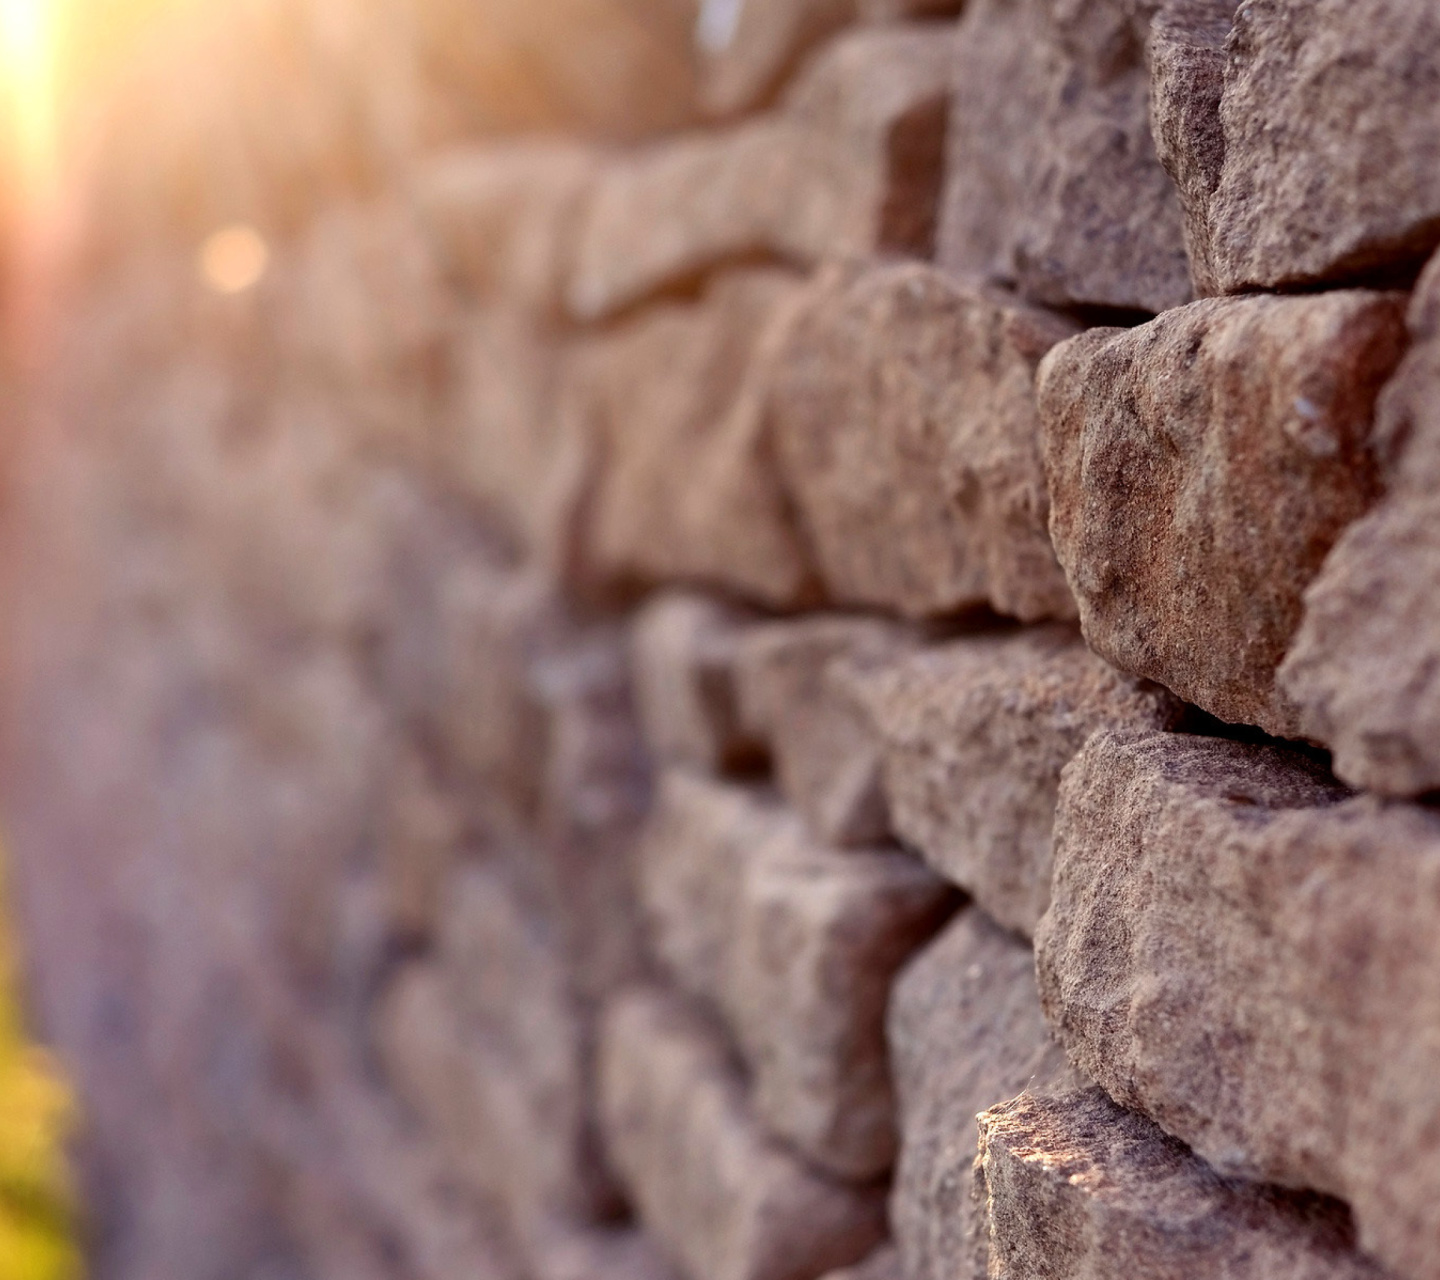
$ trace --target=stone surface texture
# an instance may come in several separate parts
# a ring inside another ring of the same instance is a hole
[[[717,774],[745,770],[764,758],[765,746],[742,722],[737,669],[747,630],[753,623],[752,616],[701,594],[675,591],[656,596],[637,614],[632,635],[632,668],[637,710],[650,753],[659,761]]]
[[[769,743],[778,787],[803,817],[817,842],[841,846],[877,844],[890,836],[889,813],[881,786],[881,745],[867,711],[835,675],[836,665],[863,669],[890,664],[916,642],[913,634],[879,619],[824,614],[797,621],[755,625],[740,640],[736,669],[741,711],[746,723]]]
[[[1011,285],[1025,297],[1044,304],[1155,312],[1185,304],[1192,296],[1180,202],[1151,142],[1145,37],[1154,4],[1115,0],[1078,4],[1062,0],[971,0],[959,26],[938,261],[951,271]]]
[[[971,1188],[977,1147],[976,1115],[1025,1090],[1039,1094],[1086,1084],[1070,1067],[1047,1029],[1036,992],[1033,954],[1028,946],[972,908],[966,910],[904,970],[893,992],[888,1025],[901,1127],[901,1150],[890,1206],[892,1228],[908,1280],[980,1280],[987,1275],[988,1237],[983,1211],[978,1213]]]
[[[1045,533],[1048,507],[1034,398],[1034,371],[1047,350],[1076,331],[1069,321],[969,287],[923,264],[836,269],[818,276],[790,333],[771,396],[775,448],[829,592],[840,603],[890,609],[918,618],[987,605],[1023,620],[1074,616],[1074,606]]]
[[[1100,1089],[1091,1089],[1048,1098],[1026,1094],[980,1115],[976,1189],[988,1220],[991,1242],[990,1275],[1012,1280],[1054,1276],[1055,1280],[1091,1280],[1120,1275],[1180,1280],[1202,1275],[1250,1280],[1380,1280],[1387,1273],[1355,1252],[1349,1215],[1337,1203],[1220,1177],[1180,1143],[1143,1118],[1116,1106]]]
[[[762,1133],[749,1109],[741,1081],[713,1033],[671,997],[643,989],[620,998],[606,1010],[601,1032],[599,1074],[604,1129],[612,1159],[636,1200],[641,1218],[688,1275],[700,1280],[800,1280],[861,1259],[883,1237],[883,1201],[872,1189],[857,1189],[823,1178]]]
[[[19,961],[0,991],[75,1090],[72,1172],[88,1273],[102,1280],[1094,1280],[1290,1276],[1440,1280],[1440,605],[1440,256],[1440,14],[1428,0],[252,0],[198,4],[101,4],[54,28],[52,109],[0,121],[0,857]],[[0,1093],[0,1239],[33,1199],[10,1181],[9,1097]]]
[[[1440,19],[1430,7],[1391,0],[1356,6],[1340,0],[1260,0],[1239,6],[1223,49],[1223,90],[1216,100],[1213,68],[1194,79],[1165,77],[1158,99],[1175,126],[1171,141],[1189,198],[1191,244],[1201,246],[1217,287],[1225,292],[1335,282],[1420,263],[1440,240],[1440,179],[1419,159],[1440,145],[1440,126],[1431,113],[1414,109],[1440,82]],[[1192,45],[1213,48],[1219,31],[1204,18]]]
[[[656,949],[681,984],[722,1014],[754,1079],[754,1110],[765,1125],[812,1161],[839,1176],[864,1180],[888,1170],[895,1153],[893,1102],[883,1024],[891,980],[903,963],[943,922],[952,904],[946,887],[914,858],[889,850],[834,850],[813,842],[794,813],[745,789],[672,772],[662,781],[655,820],[646,833],[640,854],[641,893],[653,929]]]
[[[842,676],[868,711],[872,730],[883,746],[884,789],[895,833],[942,875],[961,887],[999,923],[1028,937],[1048,905],[1052,865],[1052,829],[1062,769],[1096,730],[1168,728],[1180,718],[1181,705],[1164,690],[1121,675],[1088,650],[1070,627],[1056,626],[968,637],[906,655],[864,673],[851,666]]]
[[[778,111],[728,132],[701,133],[660,144],[614,163],[599,180],[579,233],[574,270],[567,294],[571,312],[579,318],[597,319],[728,263],[770,256],[809,266],[827,255],[897,252],[928,256],[932,247],[942,159],[951,29],[937,24],[903,24],[848,34],[830,45],[791,88]]]
[[[1440,468],[1440,260],[1432,259],[1412,298],[1408,319],[1413,345],[1377,404],[1377,447],[1386,494],[1375,509],[1344,532],[1305,596],[1305,615],[1280,672],[1281,685],[1300,708],[1303,732],[1334,749],[1336,773],[1350,784],[1395,796],[1415,796],[1440,789],[1440,755],[1435,746],[1440,728],[1440,685],[1436,681],[1434,584],[1440,571],[1436,495]]]
[[[1379,489],[1371,444],[1375,399],[1405,351],[1402,300],[1393,294],[1346,291],[1307,297],[1199,301],[1132,330],[1092,329],[1052,352],[1041,368],[1039,393],[1051,503],[1050,528],[1090,646],[1121,670],[1159,682],[1224,721],[1254,725],[1280,737],[1300,734],[1299,713],[1274,680],[1302,614],[1302,594],[1341,531],[1369,508]]]
[[[600,337],[578,358],[567,402],[574,437],[592,460],[593,478],[574,550],[586,574],[640,584],[672,579],[706,582],[774,607],[801,605],[815,593],[809,557],[770,459],[757,380],[776,327],[784,329],[799,286],[789,274],[774,268],[733,273],[716,281],[700,302],[665,304]]]
[[[1440,881],[1440,825],[1431,811],[1346,796],[1313,758],[1285,749],[1169,734],[1101,735],[1067,768],[1057,823],[1055,895],[1035,939],[1043,1004],[1073,1059],[1118,1101],[1146,1113],[1223,1172],[1328,1192],[1351,1203],[1363,1247],[1403,1276],[1435,1275],[1434,1143],[1440,1116],[1426,1066],[1436,1035],[1435,933],[1430,923]]]

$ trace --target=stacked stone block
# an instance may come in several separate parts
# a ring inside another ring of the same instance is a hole
[[[1433,179],[1440,22],[1401,0],[705,1],[688,51],[664,3],[545,3],[493,20],[526,48],[599,31],[670,87],[598,109],[549,82],[564,136],[412,143],[377,193],[317,194],[257,291],[225,300],[198,293],[165,198],[100,229],[41,402],[57,428],[34,449],[17,708],[31,759],[10,785],[42,1010],[92,1106],[96,1202],[113,1206],[111,1273],[567,1280],[1080,1280],[1116,1276],[1440,1280],[1437,927],[1435,502],[1428,460],[1440,359],[1440,212]],[[178,199],[193,158],[153,182]]]

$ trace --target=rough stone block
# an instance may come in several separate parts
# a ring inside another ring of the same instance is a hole
[[[415,201],[448,270],[474,297],[487,301],[500,301],[543,315],[560,314],[582,202],[600,167],[596,151],[579,145],[527,143],[449,151],[424,163],[412,181]]]
[[[1151,142],[1144,40],[1152,5],[1113,0],[1076,4],[1058,0],[972,0],[959,26],[938,261],[949,270],[1011,284],[1024,296],[1045,304],[1161,311],[1188,302],[1192,295],[1179,200]]]
[[[901,657],[867,673],[851,669],[844,675],[865,707],[883,750],[885,791],[895,832],[939,873],[963,888],[1000,924],[1029,936],[1049,903],[1052,862],[1052,832],[1061,771],[1092,733],[1103,728],[1168,728],[1178,721],[1183,706],[1165,691],[1122,675],[1088,650],[1072,628],[1057,625],[1014,633],[970,637]]]
[[[893,1102],[884,1039],[885,1010],[894,973],[943,921],[951,906],[948,889],[915,859],[889,850],[833,850],[810,841],[798,816],[750,791],[676,773],[662,782],[657,820],[648,832],[641,851],[642,896],[655,931],[657,949],[681,981],[724,1015],[754,1076],[754,1110],[769,1130],[836,1175],[863,1180],[887,1170],[895,1152]]]
[[[881,620],[833,615],[753,626],[739,641],[737,676],[743,720],[769,744],[779,787],[821,843],[844,846],[875,844],[890,837],[890,821],[881,784],[881,744],[864,708],[841,682],[828,677],[837,658],[866,670],[871,665],[895,660],[916,641],[906,630]]]
[[[749,1109],[740,1079],[714,1034],[668,994],[641,989],[618,999],[607,1008],[602,1024],[598,1066],[606,1143],[647,1227],[693,1280],[800,1280],[861,1259],[884,1235],[883,1198],[873,1188],[855,1188],[821,1177],[763,1133]]]
[[[1116,1106],[1101,1090],[1095,1088],[1043,1099],[1027,1093],[980,1115],[976,1191],[990,1236],[990,1275],[1012,1280],[1081,1280],[1119,1275],[1168,1280],[1220,1275],[1230,1280],[1383,1280],[1384,1270],[1355,1252],[1349,1213],[1337,1202],[1219,1176],[1187,1148],[1146,1119]]]
[[[1298,712],[1275,684],[1275,672],[1301,619],[1303,592],[1341,531],[1368,508],[1378,491],[1370,445],[1375,399],[1405,350],[1402,300],[1393,294],[1347,291],[1317,296],[1203,300],[1136,329],[1092,329],[1051,352],[1040,368],[1039,394],[1054,546],[1077,598],[1085,637],[1096,651],[1124,672],[1155,680],[1224,721],[1258,725],[1279,737],[1297,735]]]
[[[780,111],[723,133],[690,135],[646,149],[609,167],[597,184],[576,245],[576,267],[566,296],[575,317],[592,321],[730,262],[772,256],[807,265],[827,255],[900,251],[929,256],[942,158],[950,40],[945,26],[916,25],[858,32],[835,41],[794,86]]]
[[[471,1192],[500,1204],[512,1231],[523,1241],[553,1213],[588,1219],[606,1207],[609,1193],[601,1184],[588,1144],[577,1038],[572,1027],[560,1027],[560,1042],[549,1043],[548,1031],[557,1026],[550,1008],[515,1008],[498,1040],[496,1026],[469,1025],[455,1005],[455,984],[436,966],[419,962],[401,971],[387,988],[376,1011],[375,1038],[381,1067],[395,1090],[441,1146],[454,1177]],[[530,1043],[511,1038],[528,1016],[546,1030],[529,1035]],[[538,1047],[550,1056],[535,1057],[525,1051]]]
[[[559,572],[564,570],[590,460],[564,431],[559,392],[565,377],[567,351],[554,330],[516,307],[485,306],[468,309],[455,325],[448,344],[448,367],[434,451],[433,472],[439,486],[478,506],[526,554]]]
[[[1439,1275],[1440,1240],[1433,1208],[1440,1186],[1440,1111],[1431,1066],[1440,1047],[1440,941],[1433,923],[1440,908],[1440,818],[1423,808],[1351,798],[1306,754],[1221,740],[1153,733],[1133,736],[1098,734],[1068,767],[1062,785],[1052,906],[1036,934],[1042,1002],[1073,1060],[1123,1105],[1142,1111],[1223,1173],[1327,1192],[1351,1203],[1362,1247],[1401,1274],[1423,1280]]]
[[[632,678],[640,721],[650,753],[661,763],[684,765],[709,774],[743,771],[764,759],[764,746],[741,722],[736,667],[744,630],[752,616],[718,600],[695,593],[675,591],[656,597],[637,614],[632,635]]]
[[[902,1133],[901,1151],[890,1206],[892,1228],[908,1280],[982,1280],[986,1275],[987,1238],[983,1213],[977,1213],[972,1191],[977,1114],[1026,1089],[1036,1094],[1086,1083],[1067,1067],[1042,1018],[1030,947],[969,908],[905,969],[893,991],[888,1029]]]
[[[669,303],[593,341],[583,358],[572,398],[598,469],[582,551],[594,576],[625,583],[685,580],[711,584],[771,606],[793,606],[813,597],[813,575],[774,467],[765,430],[762,374],[770,347],[785,329],[798,285],[791,275],[777,270],[750,270],[719,277],[700,303]]]
[[[1440,242],[1440,179],[1429,159],[1440,146],[1440,119],[1415,104],[1431,97],[1440,83],[1440,18],[1430,6],[1395,0],[1356,5],[1340,0],[1257,0],[1223,15],[1221,6],[1177,5],[1164,35],[1157,33],[1155,111],[1165,159],[1186,198],[1192,252],[1216,288],[1226,292],[1330,282],[1416,265]]]
[[[968,286],[921,264],[826,270],[812,287],[777,364],[771,395],[776,449],[829,591],[841,603],[894,609],[917,618],[986,605],[1024,620],[1074,616],[1075,606],[1050,546],[1034,387],[1035,370],[1047,349],[1076,332],[1073,323]]]
[[[1414,344],[1378,401],[1376,435],[1386,493],[1376,507],[1343,534],[1305,595],[1305,616],[1279,673],[1281,686],[1300,708],[1302,732],[1334,749],[1336,774],[1353,785],[1395,796],[1420,795],[1440,788],[1440,668],[1436,662],[1440,631],[1440,413],[1440,260],[1432,259],[1412,299],[1408,321]]]

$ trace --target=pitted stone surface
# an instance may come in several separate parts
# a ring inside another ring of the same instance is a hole
[[[680,981],[724,1015],[753,1074],[755,1112],[766,1126],[816,1163],[840,1176],[863,1179],[885,1172],[895,1153],[893,1100],[884,1042],[885,1011],[893,975],[942,923],[951,906],[948,889],[913,857],[887,850],[834,850],[813,842],[795,814],[749,790],[674,773],[662,780],[656,816],[639,852],[642,892],[659,952]]]
[[[1042,1001],[1071,1058],[1119,1102],[1149,1115],[1223,1173],[1327,1192],[1352,1205],[1362,1247],[1403,1276],[1437,1276],[1435,1143],[1440,1117],[1431,1069],[1440,1025],[1436,914],[1440,906],[1440,820],[1429,809],[1349,798],[1312,758],[1295,751],[1155,732],[1135,736],[1098,734],[1068,768],[1062,784],[1053,901],[1035,939]]]
[[[1026,1094],[980,1115],[976,1189],[990,1232],[990,1276],[1013,1280],[1101,1280],[1121,1276],[1168,1280],[1220,1275],[1230,1280],[1382,1280],[1387,1272],[1355,1252],[1349,1215],[1340,1203],[1219,1176],[1179,1142],[1142,1117],[1116,1106],[1100,1089],[1092,1089],[1046,1098]]]
[[[919,618],[985,605],[1023,620],[1074,616],[1075,608],[1045,531],[1048,505],[1041,459],[1033,376],[1045,351],[1076,331],[1071,322],[964,284],[931,267],[912,264],[828,269],[813,284],[776,367],[772,403],[776,450],[831,596],[841,603],[890,609]]]
[[[1201,300],[1133,330],[1093,329],[1052,351],[1041,367],[1039,392],[1055,548],[1080,605],[1081,626],[1091,647],[1121,670],[1159,682],[1222,720],[1256,725],[1281,737],[1300,733],[1298,710],[1275,684],[1275,672],[1302,617],[1301,596],[1341,531],[1370,507],[1378,488],[1370,445],[1376,396],[1405,351],[1401,299],[1385,292],[1349,291],[1312,296]]]
[[[820,842],[842,846],[874,844],[890,837],[889,813],[881,786],[881,744],[867,711],[843,682],[833,678],[836,664],[863,669],[890,664],[917,642],[908,630],[877,619],[833,614],[753,626],[740,641],[737,670],[742,713],[747,724],[769,742],[779,787],[804,818],[813,836]]]
[[[1408,322],[1414,344],[1378,401],[1376,434],[1386,493],[1374,509],[1344,532],[1305,595],[1305,616],[1279,674],[1282,686],[1300,708],[1303,732],[1334,749],[1336,773],[1352,785],[1394,796],[1414,796],[1440,789],[1440,669],[1437,665],[1440,585],[1440,321],[1440,257],[1431,261],[1412,298]]]
[[[741,1081],[713,1032],[669,994],[643,988],[613,1001],[603,1016],[599,1053],[601,1105],[607,1146],[647,1228],[693,1280],[800,1280],[862,1259],[883,1237],[883,1200],[874,1189],[852,1187],[821,1177],[761,1131],[749,1108]]]
[[[1440,145],[1440,120],[1415,104],[1431,100],[1440,85],[1440,17],[1431,6],[1388,0],[1358,5],[1339,0],[1251,0],[1234,11],[1234,25],[1217,54],[1217,29],[1207,17],[1189,27],[1199,78],[1177,77],[1167,56],[1157,87],[1157,110],[1176,127],[1170,135],[1170,162],[1189,198],[1191,240],[1224,292],[1342,281],[1367,273],[1413,267],[1440,243],[1440,179],[1429,159]],[[1223,95],[1215,97],[1215,64],[1223,64]]]
[[[923,23],[849,33],[831,44],[790,90],[780,110],[725,132],[684,135],[612,163],[596,187],[578,238],[574,273],[567,292],[569,309],[578,318],[596,320],[726,264],[770,256],[810,266],[825,256],[901,252],[928,256],[932,248],[942,158],[951,45],[949,28]]]
[[[962,887],[1000,924],[1029,936],[1049,903],[1054,815],[1062,769],[1092,733],[1102,729],[1171,727],[1183,709],[1166,691],[1122,675],[1088,650],[1072,628],[1057,625],[1009,633],[972,636],[898,657],[865,673],[851,665],[841,675],[868,710],[871,729],[883,746],[885,792],[895,833],[942,875]]]
[[[892,994],[888,1028],[901,1126],[901,1149],[890,1206],[892,1228],[908,1280],[985,1280],[988,1236],[983,1212],[977,1213],[972,1188],[978,1114],[1023,1090],[1038,1094],[1088,1083],[1068,1068],[1043,1019],[1035,986],[1033,954],[1028,946],[972,908],[964,911],[902,974]]]
[[[1049,305],[1160,311],[1188,302],[1192,295],[1179,200],[1151,142],[1144,40],[1153,3],[1101,0],[1079,5],[1061,0],[971,0],[959,26],[938,260],[948,270],[1012,285],[1027,298]]]

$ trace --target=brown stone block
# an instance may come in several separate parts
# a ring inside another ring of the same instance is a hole
[[[1024,1089],[1039,1093],[1085,1084],[1066,1064],[1042,1017],[1035,982],[1032,949],[974,909],[967,910],[905,969],[893,991],[888,1030],[903,1139],[890,1206],[892,1228],[909,1280],[985,1280],[987,1250],[986,1223],[972,1196],[977,1114]]]
[[[703,2],[696,32],[702,65],[699,94],[702,108],[712,116],[727,116],[755,106],[770,97],[803,58],[832,35],[856,21],[874,22],[948,15],[960,9],[961,0],[723,0]]]
[[[662,781],[657,815],[641,847],[642,894],[661,956],[684,985],[723,1013],[754,1076],[754,1111],[767,1128],[826,1169],[846,1178],[869,1178],[889,1168],[895,1149],[893,1105],[884,1039],[885,1010],[894,973],[942,922],[950,907],[948,891],[917,860],[891,850],[833,850],[809,841],[797,816],[749,790],[673,773]]]
[[[1179,1142],[1142,1117],[1118,1107],[1100,1090],[1095,1088],[1043,1099],[1028,1093],[980,1115],[976,1192],[990,1235],[990,1275],[1012,1280],[1089,1280],[1121,1276],[1174,1280],[1223,1275],[1228,1280],[1382,1280],[1385,1271],[1355,1252],[1348,1212],[1337,1202],[1219,1176]]]
[[[813,836],[822,843],[842,846],[876,844],[890,837],[890,821],[881,784],[881,744],[866,710],[843,681],[831,678],[835,664],[863,669],[897,660],[916,640],[907,630],[877,619],[833,615],[751,626],[739,641],[737,675],[743,720],[769,745],[779,788],[804,818]]]
[[[1073,617],[1075,607],[1049,544],[1046,522],[1048,508],[1034,390],[1035,370],[1046,350],[1076,331],[1071,322],[970,287],[930,267],[908,263],[865,270],[848,266],[827,271],[814,283],[776,367],[772,411],[776,448],[828,589],[838,602],[893,609],[918,618],[984,605],[1028,621],[1049,617]]]
[[[772,461],[763,402],[766,353],[784,329],[799,286],[793,276],[778,270],[747,270],[718,278],[700,303],[668,303],[593,341],[580,358],[570,404],[595,462],[596,472],[580,554],[592,575],[611,581],[648,583],[679,579],[711,584],[769,605],[792,606],[813,597],[813,575]]]
[[[1155,47],[1155,111],[1162,152],[1184,195],[1196,272],[1224,292],[1339,281],[1414,265],[1440,242],[1440,178],[1429,160],[1440,146],[1440,120],[1414,105],[1435,93],[1440,62],[1440,16],[1428,5],[1392,0],[1358,5],[1339,0],[1261,0],[1224,13],[1224,5],[1171,2]]]
[[[1071,627],[1052,626],[999,635],[970,637],[897,658],[868,673],[851,670],[847,676],[883,749],[884,787],[895,832],[943,876],[962,887],[1000,924],[1029,936],[1049,903],[1052,862],[1052,830],[1062,768],[1098,729],[1165,728],[1176,723],[1183,707],[1166,691],[1123,676],[1089,651]]]
[[[764,758],[763,744],[741,724],[736,668],[743,630],[752,616],[718,600],[696,593],[674,591],[655,597],[638,612],[632,633],[632,677],[639,716],[649,751],[660,763],[685,765],[702,772],[719,773],[743,770]]]
[[[728,263],[773,256],[807,266],[828,255],[902,251],[929,256],[942,154],[950,42],[948,26],[908,25],[859,32],[835,41],[792,88],[780,110],[725,132],[688,135],[641,151],[608,167],[595,188],[576,246],[576,267],[566,296],[576,318],[594,320]]]
[[[1292,737],[1301,730],[1296,709],[1275,685],[1275,672],[1301,619],[1301,594],[1341,531],[1368,508],[1378,489],[1370,447],[1375,398],[1405,349],[1400,297],[1393,294],[1353,291],[1311,296],[1203,300],[1132,330],[1093,329],[1054,350],[1040,367],[1040,396],[1053,542],[1080,605],[1081,624],[1090,646],[1121,670],[1159,682],[1221,719]]]
[[[1056,0],[972,0],[959,26],[938,261],[949,270],[1013,285],[1023,296],[1044,304],[1161,311],[1188,302],[1192,295],[1179,200],[1151,142],[1144,41],[1152,6],[1107,0],[1077,5]]]
[[[739,1076],[713,1033],[670,994],[642,988],[611,1002],[602,1021],[599,1068],[602,1113],[606,1143],[646,1226],[693,1280],[800,1280],[861,1259],[884,1235],[883,1198],[876,1189],[851,1187],[820,1176],[763,1133],[750,1111]]]
[[[559,314],[583,201],[600,168],[595,150],[577,145],[528,143],[452,150],[424,162],[412,181],[414,199],[448,271],[478,300],[501,302],[543,315]]]
[[[1429,810],[1349,798],[1306,754],[1221,740],[1153,733],[1133,736],[1098,734],[1065,771],[1057,826],[1054,900],[1036,936],[1041,998],[1072,1059],[1121,1103],[1149,1115],[1223,1173],[1327,1192],[1351,1203],[1363,1247],[1401,1274],[1427,1280],[1440,1274],[1434,1202],[1440,1190],[1440,1111],[1431,1066],[1440,1047],[1440,966],[1434,922],[1440,907],[1440,821]]]
[[[1377,403],[1376,441],[1387,492],[1374,509],[1343,533],[1305,595],[1305,615],[1279,674],[1280,684],[1301,709],[1302,731],[1334,749],[1336,774],[1353,785],[1391,795],[1412,796],[1440,789],[1440,686],[1435,654],[1440,646],[1440,497],[1440,260],[1432,259],[1411,301],[1409,325],[1414,344]]]
[[[437,485],[478,506],[521,551],[558,574],[564,572],[592,459],[561,417],[560,388],[564,383],[568,350],[553,329],[517,307],[485,306],[468,309],[450,334],[433,472]]]

